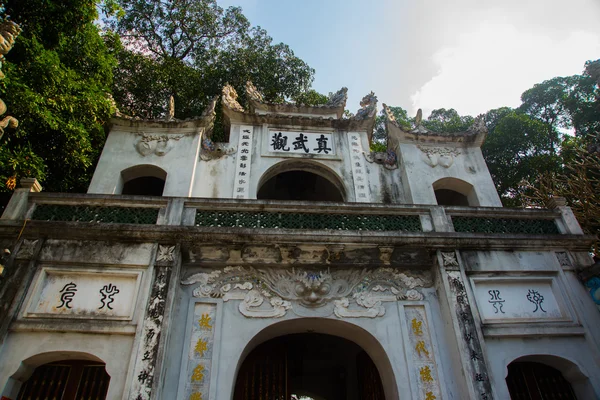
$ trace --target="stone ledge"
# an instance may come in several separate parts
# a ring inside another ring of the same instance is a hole
[[[430,249],[460,249],[483,250],[499,249],[522,250],[555,250],[588,251],[596,237],[591,235],[565,235],[488,234],[443,232],[340,231],[324,230],[230,228],[207,228],[191,226],[141,225],[123,224],[108,224],[67,222],[28,221],[22,235],[26,239],[35,239],[42,237],[57,239],[92,240],[102,240],[132,242],[211,243],[227,244],[254,243],[318,243],[322,244],[343,243],[350,243],[392,246],[423,247]],[[23,221],[14,221],[2,220],[0,224],[0,238],[15,239],[23,226]]]

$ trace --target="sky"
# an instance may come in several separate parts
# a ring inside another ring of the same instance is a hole
[[[600,58],[600,0],[369,0],[217,0],[222,7],[240,6],[251,23],[265,28],[275,41],[288,44],[295,53],[316,70],[313,88],[322,93],[334,92],[343,86],[348,87],[349,100],[346,107],[354,113],[359,107],[360,99],[373,90],[381,103],[406,108],[410,115],[415,115],[418,108],[422,108],[425,117],[435,108],[454,108],[462,115],[477,115],[502,106],[518,107],[520,103],[520,95],[535,84],[551,78],[582,73],[585,61]]]

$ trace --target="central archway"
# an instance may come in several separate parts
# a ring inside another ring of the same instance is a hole
[[[353,342],[336,336],[314,333],[302,333],[277,337],[261,344],[247,356],[239,371],[235,388],[234,400],[291,399],[307,397],[316,400],[384,400],[383,387],[375,364],[362,348]]]
[[[239,359],[234,382],[234,400],[289,399],[294,395],[299,399],[304,397],[316,400],[334,400],[339,399],[362,400],[391,400],[399,398],[394,373],[387,354],[377,339],[361,327],[346,322],[321,318],[302,318],[279,322],[264,329],[254,336],[246,346]]]
[[[339,202],[345,201],[345,192],[343,183],[336,173],[330,169],[316,162],[308,161],[288,160],[275,165],[265,172],[261,178],[258,186],[257,195],[257,199],[272,200],[328,201]]]

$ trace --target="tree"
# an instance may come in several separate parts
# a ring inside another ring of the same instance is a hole
[[[114,63],[94,22],[97,16],[96,2],[91,0],[10,0],[5,3],[7,15],[20,24],[23,29],[4,65],[5,78],[0,88],[2,98],[9,104],[11,112],[20,122],[18,129],[5,136],[0,149],[0,189],[11,190],[18,179],[27,176],[34,176],[41,180],[48,191],[85,191],[95,162],[104,144],[105,134],[103,126],[111,114],[111,102],[109,93]]]
[[[534,180],[522,182],[523,192],[528,193],[525,197],[527,206],[548,208],[552,198],[556,196],[564,197],[573,211],[585,233],[598,236],[600,232],[600,194],[597,189],[600,185],[600,154],[595,152],[589,152],[581,146],[574,149],[576,155],[566,167],[564,173],[558,173],[546,172],[539,175]],[[600,241],[597,241],[593,248],[595,255],[600,258]]]
[[[483,154],[497,189],[505,205],[510,206],[520,206],[524,203],[519,189],[521,180],[532,179],[542,171],[558,171],[560,167],[560,158],[553,152],[549,151],[549,141],[546,124],[532,117],[507,108],[503,108],[489,111],[484,118],[488,124],[488,135],[482,149]]]
[[[168,95],[174,95],[176,118],[187,118],[200,114],[210,99],[219,94],[226,83],[232,84],[240,96],[239,101],[243,104],[245,100],[245,83],[250,79],[263,94],[267,102],[281,102],[285,99],[294,99],[304,93],[307,100],[315,71],[295,55],[285,43],[273,44],[270,36],[261,27],[251,28],[240,8],[231,7],[224,11],[214,0],[118,0],[125,13],[125,18],[109,20],[109,25],[122,39],[113,38],[111,46],[119,64],[114,83],[115,100],[124,113],[150,118],[163,117]]]
[[[460,116],[456,110],[442,108],[433,110],[427,119],[422,122],[424,127],[435,132],[441,132],[452,133],[466,131],[473,123],[475,119],[471,116]]]
[[[375,146],[373,151],[384,151],[385,149],[387,138],[387,133],[385,129],[385,114],[383,109],[376,118],[373,134],[373,142],[372,147]],[[401,107],[390,106],[389,108],[398,123],[403,129],[408,130],[412,129],[412,126],[414,122],[414,118],[409,118],[406,110]]]

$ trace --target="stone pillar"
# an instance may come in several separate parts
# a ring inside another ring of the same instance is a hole
[[[165,347],[167,342],[168,328],[170,321],[170,316],[181,264],[180,245],[158,244],[153,267],[149,271],[152,275],[152,281],[150,287],[150,292],[144,314],[139,321],[131,364],[132,374],[129,378],[130,384],[129,400],[137,400],[160,399],[161,395],[162,381],[164,374],[162,373]]]
[[[15,190],[0,219],[9,219],[13,220],[24,219],[24,217],[28,207],[28,196],[30,192],[39,192],[43,189],[36,178],[24,178],[20,180],[21,187]]]
[[[30,240],[25,239],[17,242],[12,253],[8,258],[2,278],[0,278],[0,351],[9,328],[24,300],[36,270],[38,255],[44,243],[44,239]]]
[[[440,293],[440,301],[446,322],[451,328],[447,333],[448,342],[454,345],[450,351],[453,358],[457,361],[456,368],[461,368],[463,380],[458,382],[463,392],[462,398],[485,400],[492,400],[494,396],[483,349],[483,336],[480,328],[480,320],[475,308],[470,305],[475,303],[467,283],[463,265],[456,251],[438,251],[438,289]]]

